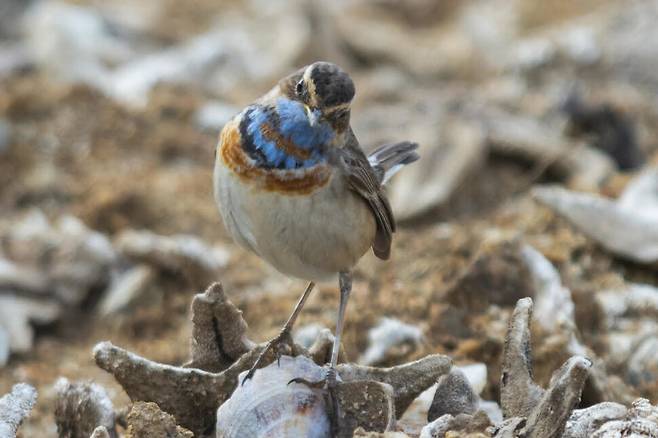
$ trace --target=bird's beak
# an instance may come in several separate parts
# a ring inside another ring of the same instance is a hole
[[[316,109],[312,109],[307,105],[305,105],[305,108],[307,115],[308,120],[311,127],[314,127],[318,125],[321,114],[320,110]]]

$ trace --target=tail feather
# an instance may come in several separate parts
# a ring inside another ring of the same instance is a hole
[[[382,185],[386,183],[391,177],[405,165],[409,164],[419,159],[420,157],[416,150],[419,144],[413,142],[405,141],[392,144],[386,144],[378,148],[368,155],[368,159]]]

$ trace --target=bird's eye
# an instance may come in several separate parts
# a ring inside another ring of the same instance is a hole
[[[297,94],[301,96],[302,92],[303,92],[304,86],[303,80],[300,80],[296,85],[296,89],[295,89]]]

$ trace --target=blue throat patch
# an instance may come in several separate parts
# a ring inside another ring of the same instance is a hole
[[[275,106],[252,105],[246,109],[240,124],[240,129],[242,137],[242,146],[246,153],[255,161],[257,166],[263,168],[286,169],[294,169],[311,167],[326,160],[324,151],[325,147],[333,138],[335,134],[329,124],[324,122],[312,127],[309,122],[305,108],[301,103],[281,97],[277,101]],[[291,155],[274,140],[266,138],[262,130],[264,125],[269,125],[280,137],[292,143],[295,147],[306,154],[308,158],[304,159]]]

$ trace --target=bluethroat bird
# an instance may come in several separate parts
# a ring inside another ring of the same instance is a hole
[[[282,344],[290,343],[290,331],[317,281],[339,277],[340,299],[335,336],[326,383],[330,387],[336,383],[336,367],[346,307],[351,290],[351,270],[371,246],[376,257],[385,260],[389,258],[395,222],[389,203],[383,191],[383,184],[403,166],[419,159],[415,143],[403,142],[381,146],[368,156],[364,154],[350,126],[350,105],[356,91],[352,79],[337,65],[326,62],[315,62],[282,79],[274,88],[234,117],[221,131],[214,171],[214,193],[226,228],[239,245],[255,253],[283,274],[308,281],[308,285],[278,336],[269,342],[243,381],[251,378],[267,353],[274,349],[279,357]]]

